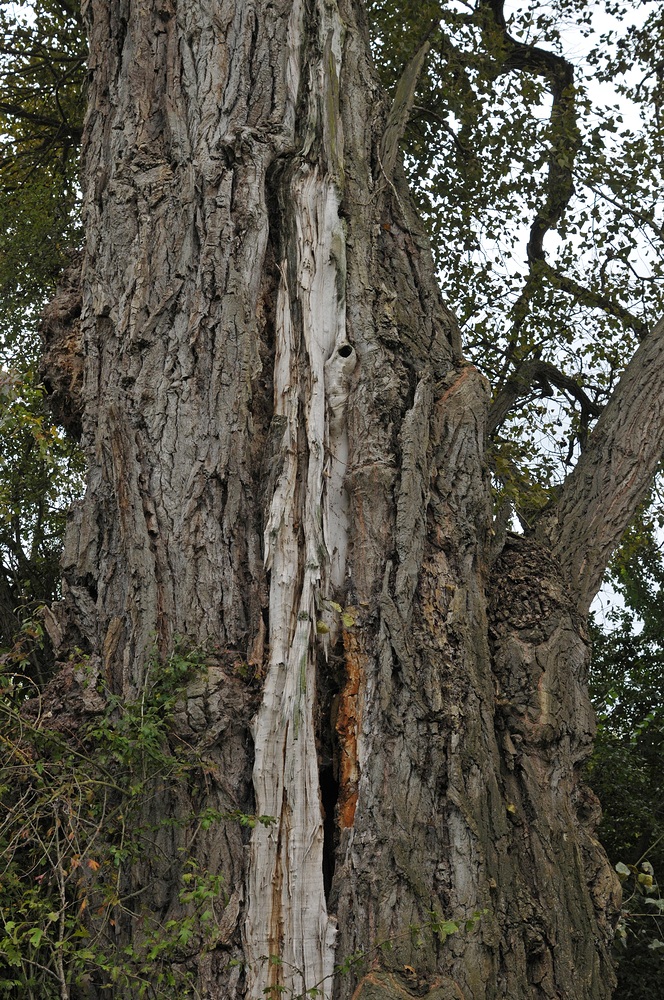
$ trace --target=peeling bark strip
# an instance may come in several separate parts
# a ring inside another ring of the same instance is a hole
[[[333,539],[324,537],[321,502],[325,495],[326,435],[325,367],[337,344],[346,347],[344,302],[339,293],[339,269],[343,264],[343,235],[338,216],[339,201],[334,186],[318,177],[318,170],[306,168],[293,182],[296,240],[294,273],[289,281],[288,260],[284,260],[277,304],[275,377],[275,415],[287,418],[281,446],[286,456],[273,500],[265,533],[265,564],[270,573],[270,659],[261,708],[253,726],[255,748],[254,783],[258,813],[276,818],[275,829],[258,825],[253,832],[250,866],[249,905],[245,936],[250,998],[264,997],[264,955],[279,957],[281,965],[271,964],[269,985],[284,985],[301,993],[329,979],[333,970],[334,923],[327,918],[323,884],[323,832],[314,726],[316,687],[316,626],[321,609],[330,597],[330,554],[346,551],[342,513],[330,507],[337,526]],[[302,386],[299,375],[300,336],[310,365]],[[296,302],[302,326],[298,331],[292,318]],[[340,489],[334,502],[341,503]]]
[[[390,112],[372,70],[362,3],[350,0],[84,0],[90,39],[90,100],[84,138],[85,247],[80,326],[85,355],[78,410],[89,467],[87,497],[72,515],[64,552],[63,602],[50,623],[62,642],[85,649],[102,688],[132,699],[142,690],[155,645],[166,656],[178,640],[207,647],[209,668],[178,711],[175,735],[205,755],[206,787],[168,789],[144,810],[157,829],[155,854],[121,873],[126,906],[116,927],[118,948],[141,936],[145,909],[161,921],[182,919],[179,876],[188,857],[225,879],[215,943],[178,957],[207,1000],[257,1000],[268,992],[322,990],[326,1000],[373,997],[538,1000],[608,1000],[614,982],[609,952],[615,881],[594,835],[598,809],[579,779],[594,729],[584,678],[587,651],[582,611],[662,449],[661,378],[661,330],[644,342],[554,507],[529,538],[508,538],[495,563],[485,442],[489,389],[480,373],[461,359],[458,327],[441,302],[431,256],[394,151],[414,85],[412,64]],[[187,818],[204,809],[270,815],[246,843],[237,822],[224,820],[203,831]],[[442,941],[435,929],[441,919],[477,925]],[[86,1000],[102,1000],[104,983],[91,982]],[[334,969],[359,953],[365,960],[342,974]]]

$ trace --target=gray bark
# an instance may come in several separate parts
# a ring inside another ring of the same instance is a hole
[[[583,616],[612,549],[649,481],[664,423],[651,395],[635,392],[628,374],[555,508],[532,537],[508,537],[496,561],[485,450],[489,390],[484,378],[461,358],[457,326],[440,300],[428,246],[396,160],[381,164],[386,123],[394,121],[371,66],[361,3],[340,1],[88,0],[83,6],[90,33],[90,98],[83,157],[86,237],[80,325],[85,357],[80,411],[89,472],[87,496],[72,518],[64,559],[65,606],[60,630],[84,645],[111,690],[130,698],[140,692],[152,647],[167,655],[177,636],[210,650],[210,675],[193,687],[177,719],[180,734],[208,756],[209,780],[201,805],[273,815],[245,844],[237,823],[223,821],[193,839],[186,827],[161,828],[160,856],[126,876],[153,913],[177,915],[176,880],[180,847],[225,875],[227,895],[216,947],[191,959],[204,998],[259,998],[272,986],[294,996],[316,987],[333,998],[607,999],[614,983],[608,946],[618,890],[594,832],[599,808],[579,776],[592,742],[593,720],[585,686],[588,647]],[[193,792],[164,790],[159,814],[183,817],[193,808]],[[440,940],[431,914],[462,923],[480,913],[475,927]],[[641,351],[643,371],[652,371],[659,333]],[[138,932],[138,913],[117,929],[121,940]],[[653,420],[647,462],[636,446]],[[366,957],[344,973],[333,971],[358,951]]]
[[[644,485],[650,482],[664,450],[664,422],[662,410],[664,395],[664,319],[643,341],[625,371],[611,399],[597,422],[586,449],[563,487],[554,509],[549,512],[538,529],[539,535],[548,541],[582,612],[586,612],[599,588],[604,571],[617,541],[626,529],[644,492]]]

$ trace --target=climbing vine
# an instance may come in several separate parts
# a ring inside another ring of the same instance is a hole
[[[160,824],[146,821],[146,804],[169,789],[196,784],[206,766],[204,758],[176,736],[172,718],[190,680],[206,671],[206,656],[202,650],[185,650],[181,644],[165,662],[154,655],[139,697],[127,704],[99,686],[84,656],[68,664],[84,684],[96,685],[88,698],[93,709],[78,730],[57,727],[41,709],[40,696],[30,679],[16,672],[9,656],[0,677],[0,804],[0,998],[39,1000],[69,1000],[72,988],[93,984],[113,997],[185,997],[194,990],[185,961],[192,944],[199,950],[214,947],[217,926],[226,904],[223,874],[199,867],[187,849],[181,856],[178,899],[185,915],[165,920],[145,911],[136,897],[129,898],[124,887],[126,871],[153,851]],[[205,809],[177,820],[187,828],[190,848],[200,831],[222,820],[234,819],[244,825],[254,825],[255,817],[239,813],[229,815]],[[116,927],[130,919],[137,929],[129,946],[116,947]]]

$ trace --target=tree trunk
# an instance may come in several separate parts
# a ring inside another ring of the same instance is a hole
[[[598,804],[579,780],[595,725],[584,684],[588,645],[583,618],[611,551],[645,489],[663,445],[663,415],[651,416],[660,385],[626,379],[617,390],[619,413],[598,426],[576,477],[536,531],[526,537],[494,535],[486,460],[487,383],[461,356],[456,323],[440,301],[431,257],[394,152],[394,127],[371,65],[360,0],[88,0],[82,3],[90,34],[90,96],[83,155],[86,243],[82,272],[83,440],[89,463],[88,493],[72,519],[63,562],[67,628],[85,648],[111,691],[129,699],[140,694],[154,647],[164,655],[182,640],[211,650],[207,677],[192,686],[177,718],[178,734],[207,756],[206,791],[165,790],[158,812],[176,819],[204,807],[273,817],[246,836],[232,817],[194,835],[187,823],[160,826],[158,852],[128,872],[128,887],[153,914],[178,917],[178,873],[189,854],[225,877],[226,897],[214,947],[189,957],[202,997],[256,1000],[266,995],[372,998],[608,998],[614,981],[609,948],[618,889],[595,835]],[[141,931],[139,906],[116,927],[120,944]],[[600,488],[596,467],[609,453],[615,465]],[[654,423],[645,442],[638,429],[647,412]],[[662,352],[660,330],[642,349]]]

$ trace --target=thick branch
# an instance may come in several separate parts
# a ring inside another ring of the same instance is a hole
[[[551,150],[549,158],[546,201],[540,208],[531,226],[527,252],[530,263],[545,259],[543,240],[549,230],[556,227],[563,215],[574,192],[572,167],[581,142],[575,103],[574,68],[564,57],[536,46],[522,43],[509,34],[504,15],[504,0],[484,0],[483,5],[490,13],[494,26],[500,32],[503,51],[498,72],[524,71],[545,77],[549,83],[552,96],[552,105],[550,119],[552,127]]]
[[[568,582],[577,594],[582,611],[587,611],[599,587],[610,557],[649,486],[656,467],[664,451],[664,318],[643,342],[633,357],[589,439],[588,445],[574,470],[564,483],[557,504],[540,522],[537,531],[547,538]]]

